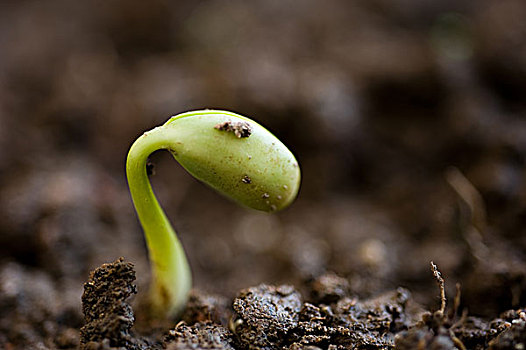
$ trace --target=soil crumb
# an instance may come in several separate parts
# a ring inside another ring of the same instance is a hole
[[[524,349],[526,342],[526,314],[523,310],[513,311],[513,310],[502,316],[507,317],[507,319],[503,325],[504,331],[499,334],[496,338],[489,342],[489,349],[493,350],[516,349]]]
[[[300,294],[292,287],[287,285],[277,286],[262,285],[244,290],[240,294],[234,301],[233,306],[235,314],[230,323],[230,328],[238,342],[236,347],[253,350],[258,349],[288,349],[292,350],[307,349],[385,349],[394,347],[394,335],[416,323],[421,313],[419,309],[410,306],[410,292],[401,288],[374,298],[362,301],[346,296],[347,284],[340,277],[330,274],[310,285],[318,284],[315,294],[333,304],[314,304],[307,302],[302,302]]]
[[[221,350],[234,350],[231,334],[225,327],[208,323],[197,323],[192,326],[187,326],[184,322],[180,322],[174,329],[170,331],[168,336],[165,337],[163,348],[170,350],[204,349]]]
[[[348,280],[333,273],[326,273],[308,282],[311,292],[310,292],[313,302],[327,304],[333,303],[339,300],[349,294],[350,288]]]
[[[250,136],[252,132],[252,129],[249,123],[245,122],[237,122],[227,121],[218,124],[214,126],[214,128],[222,131],[233,132],[236,136],[238,138],[245,138]]]
[[[476,317],[468,316],[465,312],[460,318],[453,314],[447,315],[438,310],[433,313],[425,312],[422,316],[421,320],[407,330],[397,333],[395,340],[395,350],[424,349],[476,349],[522,349],[526,339],[525,321],[521,317],[521,311],[508,310],[498,318],[491,321],[486,321]]]
[[[132,307],[125,301],[132,295],[137,293],[137,288],[133,283],[136,278],[133,263],[125,262],[122,257],[114,262],[102,265],[91,273],[88,281],[84,285],[84,292],[82,296],[82,308],[86,324],[80,329],[80,349],[109,349],[113,348],[138,349],[145,349],[145,344],[131,335],[130,331],[135,321]]]
[[[308,347],[335,349],[382,349],[391,348],[394,344],[394,333],[412,323],[412,309],[407,307],[410,296],[408,291],[401,288],[378,297],[360,302],[356,299],[344,298],[332,305],[316,305],[305,303],[300,313],[299,327],[289,336],[291,344],[289,349],[304,349]]]
[[[230,308],[230,301],[224,297],[205,293],[199,290],[193,289],[190,293],[188,302],[181,318],[186,324],[191,325],[198,323],[204,323],[211,322],[222,325],[226,327],[231,313]]]
[[[233,303],[233,307],[235,314],[231,321],[230,325],[231,331],[235,334],[241,348],[248,349],[268,349],[281,348],[286,340],[286,335],[294,328],[298,326],[299,319],[299,315],[302,305],[301,295],[290,285],[272,286],[263,284],[258,286],[242,290]]]

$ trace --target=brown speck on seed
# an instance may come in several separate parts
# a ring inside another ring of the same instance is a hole
[[[238,138],[243,138],[248,137],[252,134],[252,129],[249,123],[245,122],[237,122],[227,121],[218,124],[214,126],[214,128],[222,131],[233,132],[236,136]]]
[[[251,179],[248,175],[244,175],[244,176],[241,181],[246,184],[250,184],[251,183]]]

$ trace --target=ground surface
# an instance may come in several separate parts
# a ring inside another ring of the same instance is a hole
[[[525,340],[524,317],[520,309],[526,305],[526,26],[526,2],[519,0],[417,2],[383,0],[322,2],[156,1],[73,2],[57,1],[4,1],[0,8],[0,348],[77,348],[81,341],[110,348],[116,338],[138,347],[200,348],[302,348],[306,347],[419,348],[479,348],[510,349]],[[172,114],[205,107],[229,109],[258,120],[288,145],[301,163],[303,180],[298,202],[284,212],[271,216],[240,209],[192,179],[164,153],[152,155],[154,188],[180,236],[194,272],[196,292],[182,325],[147,323],[139,305],[150,276],[143,238],[125,185],[124,162],[129,145],[142,132],[164,122]],[[81,298],[91,271],[122,256],[134,266],[120,286],[136,297],[113,300],[128,315],[108,333],[82,311]],[[447,317],[440,313],[440,292],[428,265],[434,260],[446,281]],[[282,323],[275,323],[260,305],[286,305]],[[91,331],[80,334],[81,327],[89,324]],[[455,304],[458,283],[462,294]],[[237,327],[228,328],[231,315]]]

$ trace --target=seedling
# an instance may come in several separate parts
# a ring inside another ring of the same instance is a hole
[[[134,205],[145,234],[153,275],[150,298],[153,312],[159,316],[172,317],[178,314],[184,308],[191,285],[191,271],[183,248],[166,216],[155,197],[148,178],[147,163],[149,155],[155,151],[162,149],[168,150],[173,156],[191,175],[244,206],[263,211],[271,212],[280,210],[291,204],[298,192],[300,181],[300,170],[297,162],[293,155],[274,135],[252,120],[231,112],[215,110],[201,110],[179,114],[169,119],[165,124],[145,133],[137,139],[131,147],[128,155],[126,169],[129,186]]]

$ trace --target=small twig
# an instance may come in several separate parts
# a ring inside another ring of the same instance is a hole
[[[438,269],[437,265],[435,265],[433,261],[430,262],[431,268],[431,270],[434,276],[437,281],[440,291],[441,305],[439,312],[443,315],[445,311],[446,305],[445,284],[444,280],[441,275],[440,271]]]
[[[454,299],[453,310],[452,317],[450,318],[454,318],[457,316],[461,301],[461,287],[460,283],[456,283],[456,293]]]
[[[445,282],[436,264],[432,260],[430,263],[432,272],[436,280],[440,290],[441,306],[437,313],[444,315],[446,307]],[[465,322],[467,315],[467,308],[463,313],[460,319],[448,328],[449,335],[454,344],[457,349],[462,350],[467,350],[466,346],[463,343],[454,333],[454,329],[461,325]],[[453,317],[455,317],[458,311],[460,305],[461,291],[460,285],[458,282],[456,285],[456,292],[454,300],[453,311]]]

